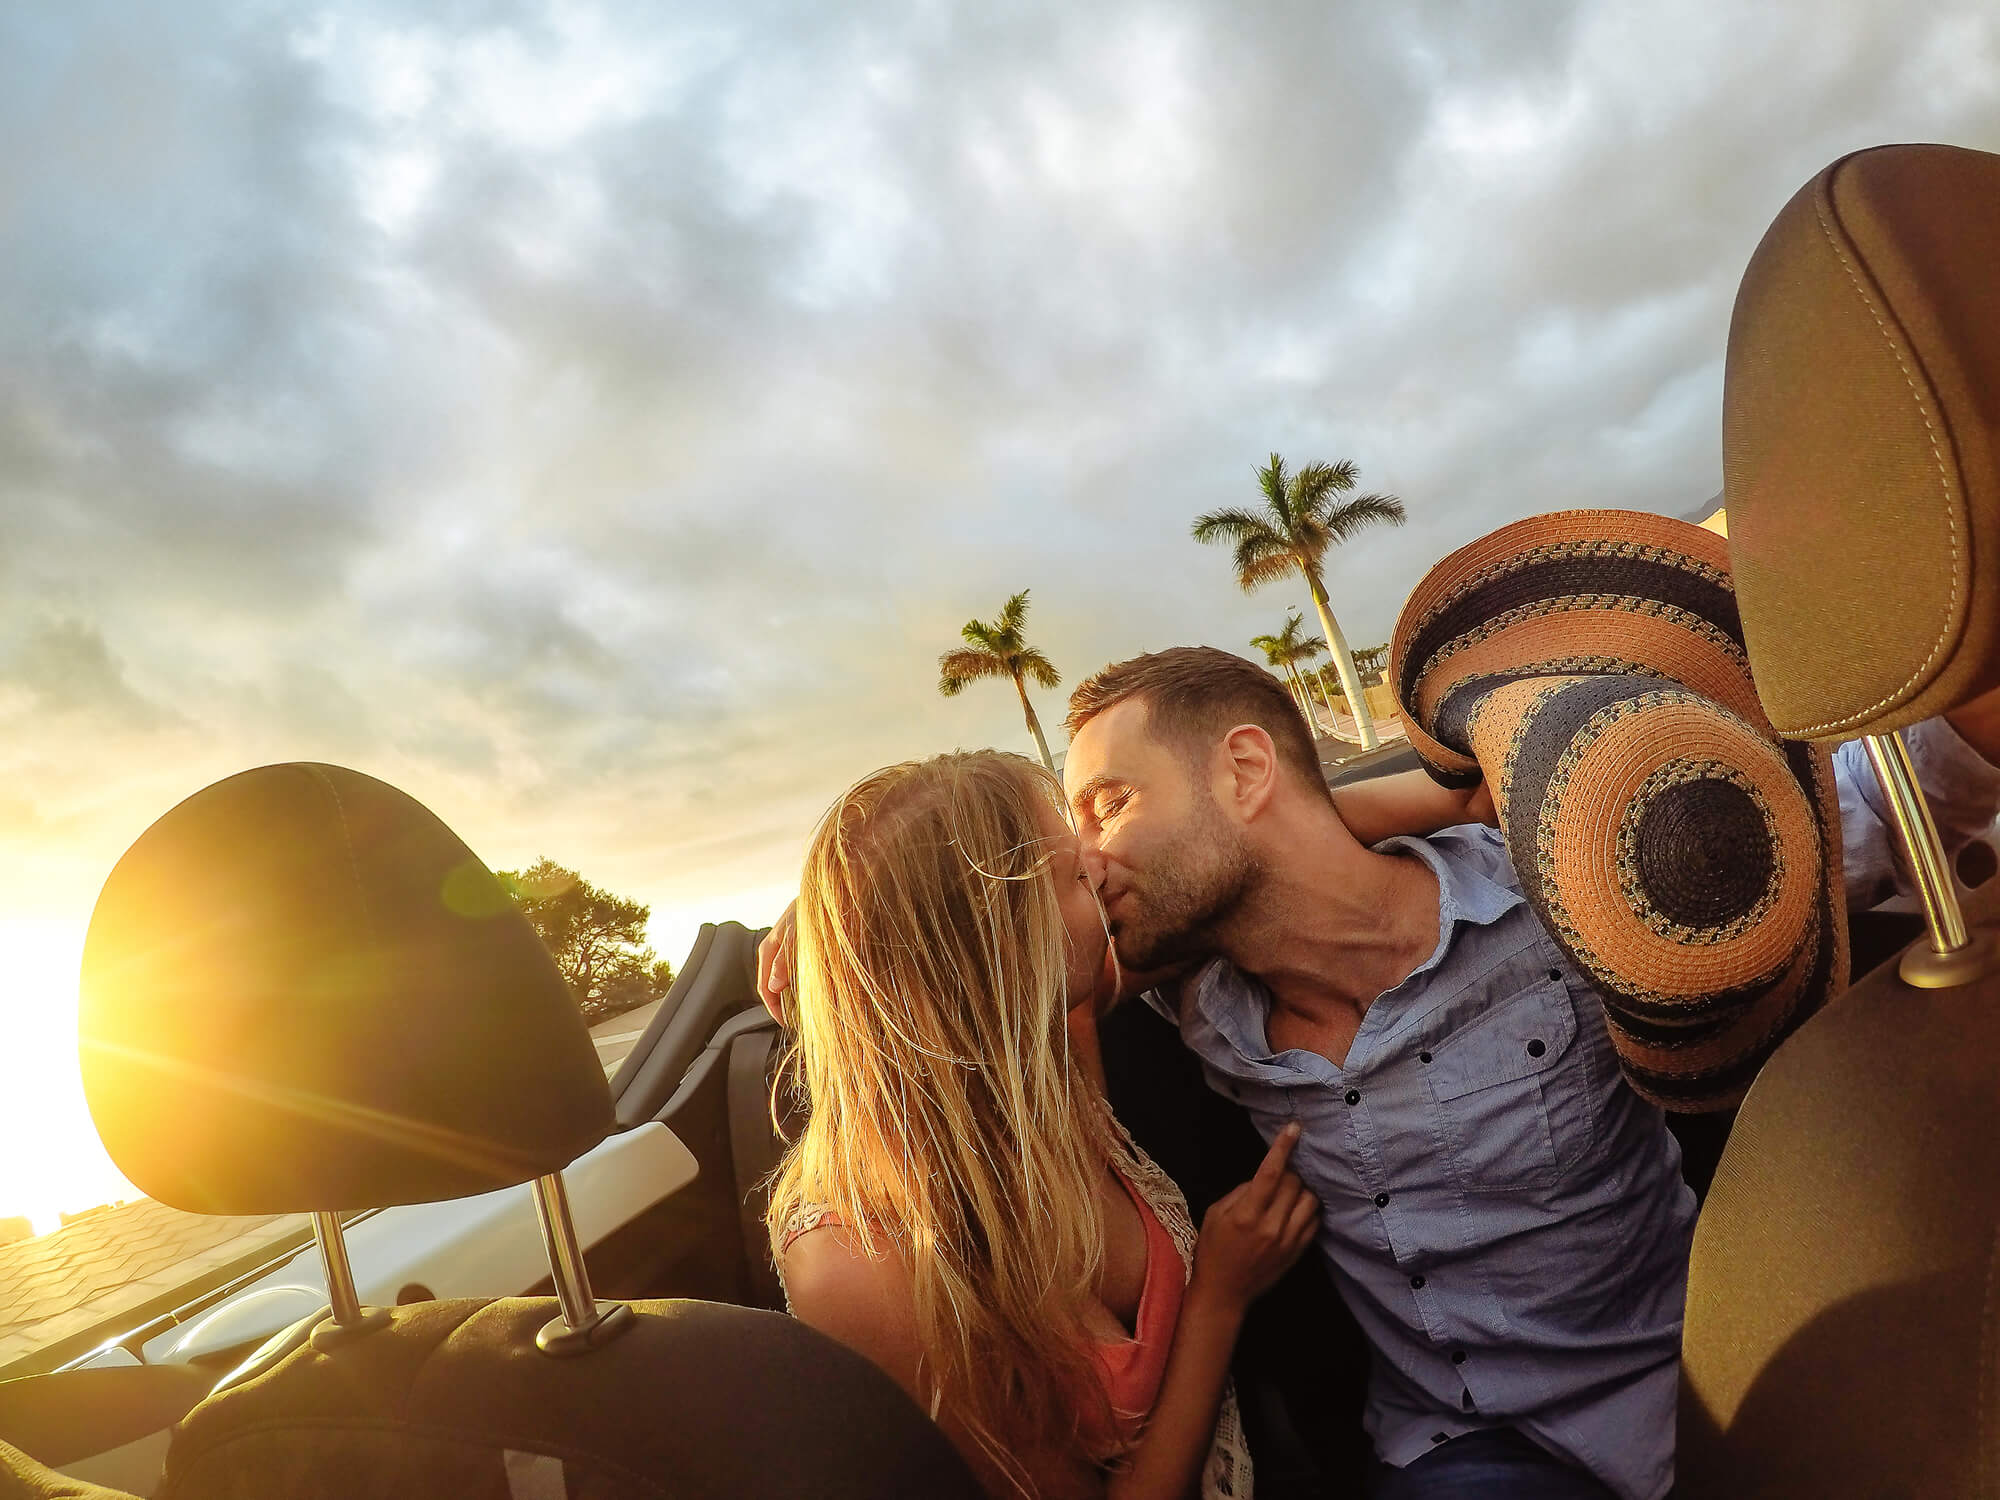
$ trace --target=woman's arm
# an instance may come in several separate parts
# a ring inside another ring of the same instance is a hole
[[[784,1251],[784,1280],[794,1316],[868,1358],[899,1384],[927,1415],[932,1415],[992,1500],[1020,1500],[1020,1491],[948,1411],[934,1411],[935,1388],[924,1372],[907,1263],[893,1248],[873,1257],[866,1255],[844,1225],[825,1225],[800,1234]],[[1096,1500],[1104,1494],[1102,1476],[1080,1455],[1039,1455],[1017,1452],[1012,1455],[1026,1469],[1037,1494],[1047,1500]]]
[[[1247,1308],[1311,1245],[1318,1222],[1318,1204],[1286,1166],[1299,1129],[1290,1125],[1280,1134],[1252,1179],[1215,1203],[1204,1218],[1195,1260],[1161,1388],[1143,1436],[1124,1466],[1107,1479],[1077,1454],[1015,1452],[1041,1500],[1183,1500],[1197,1493],[1238,1331]],[[784,1276],[794,1315],[865,1356],[892,1377],[928,1413],[936,1395],[924,1373],[907,1263],[894,1250],[868,1257],[844,1226],[824,1225],[798,1236],[784,1252]],[[937,1411],[936,1421],[994,1500],[1018,1500],[1018,1491],[949,1411]]]
[[[1300,1130],[1294,1124],[1281,1131],[1253,1178],[1216,1202],[1204,1216],[1196,1256],[1159,1396],[1140,1442],[1105,1487],[1106,1500],[1183,1500],[1198,1495],[1205,1461],[1211,1445],[1231,1356],[1247,1307],[1285,1272],[1313,1241],[1319,1221],[1319,1204],[1286,1166]]]
[[[1363,844],[1373,844],[1396,835],[1425,835],[1443,828],[1471,822],[1498,823],[1490,792],[1484,781],[1471,789],[1455,790],[1441,786],[1422,770],[1414,770],[1348,784],[1333,791],[1334,806],[1351,833]]]

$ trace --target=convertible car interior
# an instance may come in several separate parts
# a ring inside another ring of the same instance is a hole
[[[574,1235],[562,1170],[618,1126],[611,1093],[578,1009],[539,940],[487,870],[434,815],[391,786],[339,767],[294,763],[251,770],[207,788],[166,814],[123,857],[105,885],[87,937],[79,1018],[86,1091],[107,1149],[136,1186],[175,1208],[217,1214],[311,1213],[330,1300],[227,1369],[166,1365],[54,1372],[7,1386],[0,1486],[42,1496],[116,1494],[42,1468],[103,1452],[169,1420],[174,1430],[154,1494],[193,1497],[461,1495],[503,1497],[976,1495],[977,1488],[949,1443],[897,1387],[865,1360],[779,1313],[707,1298],[600,1300],[600,1285],[648,1275],[666,1251],[630,1252],[644,1221],[605,1242],[602,1284]],[[549,1255],[553,1295],[361,1305],[344,1245],[341,1210],[466,1197],[530,1184]],[[725,1079],[732,1045],[710,1030],[685,1048],[674,1020],[700,1027],[706,999],[688,995],[655,1042],[682,1055],[678,1087],[699,1092],[710,1075]],[[715,1172],[731,1236],[738,1234],[733,1185]],[[693,1256],[684,1274],[745,1289]]]
[[[761,1221],[761,1188],[783,1140],[785,1038],[754,996],[755,933],[731,922],[707,928],[637,1045],[608,1081],[557,971],[482,863],[428,811],[397,790],[347,769],[296,763],[249,771],[197,793],[150,828],[111,872],[90,927],[81,1008],[85,1085],[107,1149],[135,1186],[169,1206],[211,1214],[310,1213],[318,1246],[312,1274],[269,1268],[311,1310],[219,1320],[201,1340],[135,1328],[64,1368],[0,1383],[0,1496],[489,1496],[496,1500],[757,1496],[975,1496],[978,1488],[938,1429],[872,1365],[784,1316]],[[1896,731],[2000,684],[2000,156],[1941,146],[1890,146],[1849,155],[1816,176],[1779,213],[1745,273],[1728,341],[1722,436],[1731,561],[1752,668],[1773,724],[1796,741],[1866,739],[1923,899],[1922,932],[1858,922],[1856,982],[1783,1043],[1735,1117],[1679,1124],[1702,1203],[1685,1322],[1678,1495],[1694,1500],[2000,1495],[2000,1178],[1991,1139],[2000,1109],[2000,880],[1967,895],[1942,855]],[[1324,1273],[1310,1256],[1252,1316],[1235,1367],[1261,1492],[1268,1496],[1350,1495],[1369,1455],[1358,1423],[1366,1351]],[[1108,1018],[1104,1053],[1114,1108],[1201,1208],[1254,1166],[1262,1147],[1236,1107],[1209,1093],[1166,1023],[1136,1005]],[[538,1262],[474,1296],[391,1295],[357,1211],[502,1199],[537,1223]],[[647,1131],[660,1137],[645,1191],[578,1233],[591,1163]],[[186,1330],[246,1293],[242,1284],[205,1295],[168,1320]]]

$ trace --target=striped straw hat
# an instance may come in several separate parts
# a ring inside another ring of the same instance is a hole
[[[1527,897],[1549,932],[1601,991],[1626,1077],[1642,1094],[1678,1112],[1733,1107],[1774,1047],[1847,980],[1837,797],[1826,751],[1776,736],[1754,692],[1723,538],[1689,523],[1637,512],[1593,510],[1540,515],[1503,528],[1445,558],[1418,584],[1401,612],[1392,641],[1390,674],[1412,742],[1433,776],[1449,786],[1491,781],[1502,832]]]

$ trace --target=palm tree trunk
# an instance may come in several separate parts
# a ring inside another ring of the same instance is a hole
[[[1292,698],[1295,706],[1306,721],[1310,731],[1316,735],[1320,730],[1311,711],[1295,672],[1288,663],[1285,669],[1288,693]]]
[[[1295,663],[1287,662],[1286,667],[1294,697],[1311,731],[1315,737],[1328,730],[1329,726],[1323,725],[1313,705],[1313,701],[1303,676]]]
[[[1325,587],[1317,570],[1302,567],[1340,682],[1355,716],[1363,750],[1374,750],[1379,743],[1372,718],[1355,669],[1351,650],[1331,611]]]
[[[1308,679],[1317,691],[1320,699],[1337,723],[1338,707],[1334,704],[1325,683],[1323,672],[1315,671]]]
[[[1023,678],[1019,671],[1011,674],[1022,704],[1027,725],[1037,746],[1040,757],[1044,765],[1054,775],[1055,769],[1050,752],[1037,716],[1027,695]]]

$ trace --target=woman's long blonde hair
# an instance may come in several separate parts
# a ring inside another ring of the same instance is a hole
[[[1038,808],[1062,808],[1060,788],[1042,768],[1014,755],[988,751],[945,755],[878,770],[839,798],[814,832],[798,900],[791,1021],[809,1120],[775,1176],[769,1218],[775,1245],[803,1208],[835,1212],[868,1255],[896,1249],[910,1265],[925,1376],[941,1405],[1025,1492],[1025,1475],[1013,1455],[1028,1446],[1072,1451],[1107,1422],[1083,1422],[1080,1404],[1103,1398],[1083,1317],[1100,1271],[1104,1226],[1096,1189],[1112,1146],[1099,1095],[1070,1055],[1066,1019],[1067,939]]]

